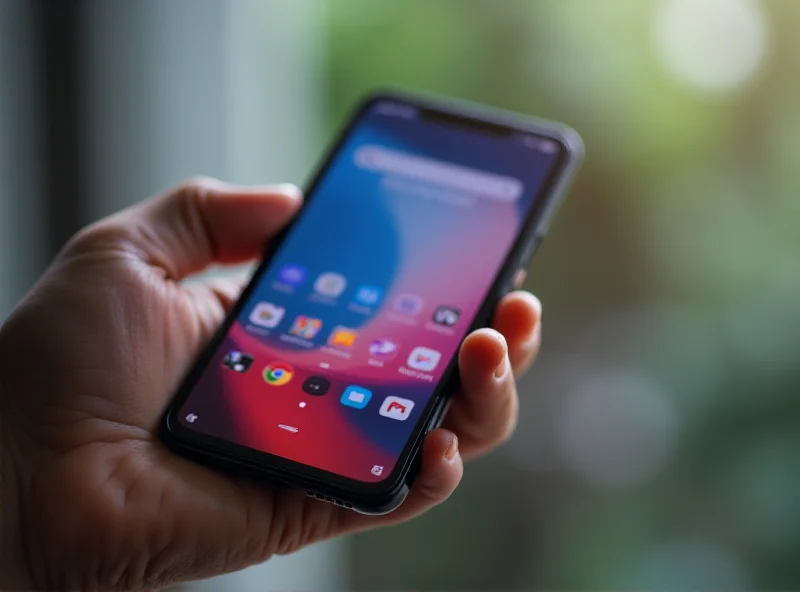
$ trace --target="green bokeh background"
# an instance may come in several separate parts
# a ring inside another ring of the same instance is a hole
[[[545,345],[536,368],[521,381],[522,417],[516,438],[498,453],[468,466],[463,483],[451,501],[422,519],[396,529],[357,536],[352,540],[351,585],[358,589],[745,589],[787,589],[800,587],[800,111],[800,2],[728,0],[760,14],[767,41],[758,69],[738,86],[710,89],[693,82],[659,50],[658,26],[669,0],[329,0],[325,15],[327,118],[330,133],[362,93],[386,85],[450,95],[567,122],[583,134],[588,154],[582,173],[532,265],[526,285],[543,300]],[[707,50],[724,62],[731,40],[708,34]],[[697,11],[687,15],[687,32],[706,6],[721,3],[697,0]]]

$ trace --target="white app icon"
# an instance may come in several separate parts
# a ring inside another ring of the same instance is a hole
[[[314,290],[321,295],[333,298],[340,296],[345,289],[347,284],[346,278],[341,274],[333,272],[327,272],[320,275],[315,281],[314,286]]]
[[[253,310],[249,318],[251,323],[267,328],[274,328],[278,326],[285,313],[285,308],[266,302],[259,302]]]
[[[414,406],[414,402],[410,400],[398,397],[390,396],[384,400],[379,411],[380,415],[402,421],[406,420],[409,416]]]
[[[374,465],[371,470],[371,473],[376,476],[380,476],[382,474],[384,467],[379,465]]]
[[[433,371],[438,364],[441,358],[441,353],[435,350],[423,347],[416,347],[411,353],[407,360],[407,365],[411,368],[423,371]]]

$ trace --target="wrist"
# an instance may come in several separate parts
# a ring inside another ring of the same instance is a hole
[[[33,584],[23,542],[21,502],[21,476],[14,463],[15,447],[0,405],[0,589],[31,589]]]

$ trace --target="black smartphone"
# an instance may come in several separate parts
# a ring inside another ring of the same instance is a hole
[[[526,264],[545,234],[567,184],[583,157],[579,134],[566,126],[456,102],[386,93],[369,97],[358,108],[307,189],[305,205],[292,224],[273,243],[235,307],[189,373],[164,417],[163,438],[176,450],[221,467],[307,491],[308,495],[365,513],[387,513],[402,503],[415,478],[423,436],[440,423],[449,397],[458,385],[457,350],[468,332],[488,324],[497,301],[511,288],[516,271]]]

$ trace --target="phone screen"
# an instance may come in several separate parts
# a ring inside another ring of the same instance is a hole
[[[376,482],[389,476],[422,416],[424,410],[494,282],[562,149],[557,142],[525,133],[464,127],[395,101],[373,102],[362,112],[316,182],[305,207],[281,243],[178,412],[179,422],[191,430],[359,481]]]

